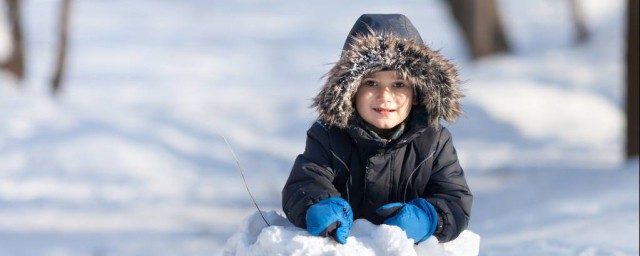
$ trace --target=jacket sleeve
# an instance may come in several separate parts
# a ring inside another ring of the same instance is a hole
[[[456,152],[452,142],[451,134],[446,128],[442,128],[435,152],[432,170],[432,174],[426,188],[424,197],[428,201],[435,207],[438,214],[438,226],[434,234],[438,238],[439,242],[447,242],[457,238],[460,233],[467,228],[469,220],[473,197],[467,184],[463,170],[460,166]]]
[[[323,199],[334,196],[340,196],[340,192],[335,187],[332,183],[335,177],[335,172],[331,167],[331,157],[329,149],[329,143],[328,132],[322,124],[314,123],[307,133],[306,145],[304,153],[298,156],[295,161],[287,181],[282,191],[282,204],[283,210],[290,222],[299,227],[306,228],[306,212],[309,206]]]

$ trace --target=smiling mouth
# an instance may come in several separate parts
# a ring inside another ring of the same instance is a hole
[[[384,108],[373,108],[374,111],[378,113],[383,115],[387,115],[396,111],[396,110]]]

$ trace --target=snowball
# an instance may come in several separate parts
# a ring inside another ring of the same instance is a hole
[[[270,225],[269,227],[257,212],[245,219],[238,229],[227,241],[223,252],[224,256],[235,255],[239,256],[250,255],[356,255],[360,256],[377,255],[404,255],[455,256],[478,255],[480,238],[477,234],[467,230],[463,231],[456,240],[446,243],[441,243],[433,236],[416,246],[413,239],[407,238],[405,233],[398,227],[385,225],[376,225],[364,219],[355,220],[346,244],[342,245],[329,238],[319,237],[310,235],[306,230],[297,227],[292,224],[282,215],[274,211],[269,211],[262,214]]]

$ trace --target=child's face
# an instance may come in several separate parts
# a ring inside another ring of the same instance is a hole
[[[356,109],[358,113],[366,122],[375,127],[382,130],[393,128],[405,120],[410,112],[413,100],[413,85],[407,80],[403,79],[401,75],[395,71],[378,71],[370,74],[363,78],[355,97],[356,103]]]

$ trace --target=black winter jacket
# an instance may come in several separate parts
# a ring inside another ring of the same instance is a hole
[[[361,127],[353,126],[342,129],[328,126],[319,120],[308,130],[305,152],[297,157],[288,180],[282,192],[283,209],[289,220],[297,226],[305,228],[306,211],[309,206],[327,197],[340,196],[349,202],[354,212],[354,218],[363,218],[380,225],[384,220],[374,212],[379,207],[390,202],[407,202],[418,197],[424,198],[433,205],[438,213],[439,225],[434,234],[442,243],[456,238],[467,226],[472,202],[472,195],[468,187],[448,130],[440,126],[436,130],[421,124],[414,124],[399,138],[386,145],[375,139]]]

